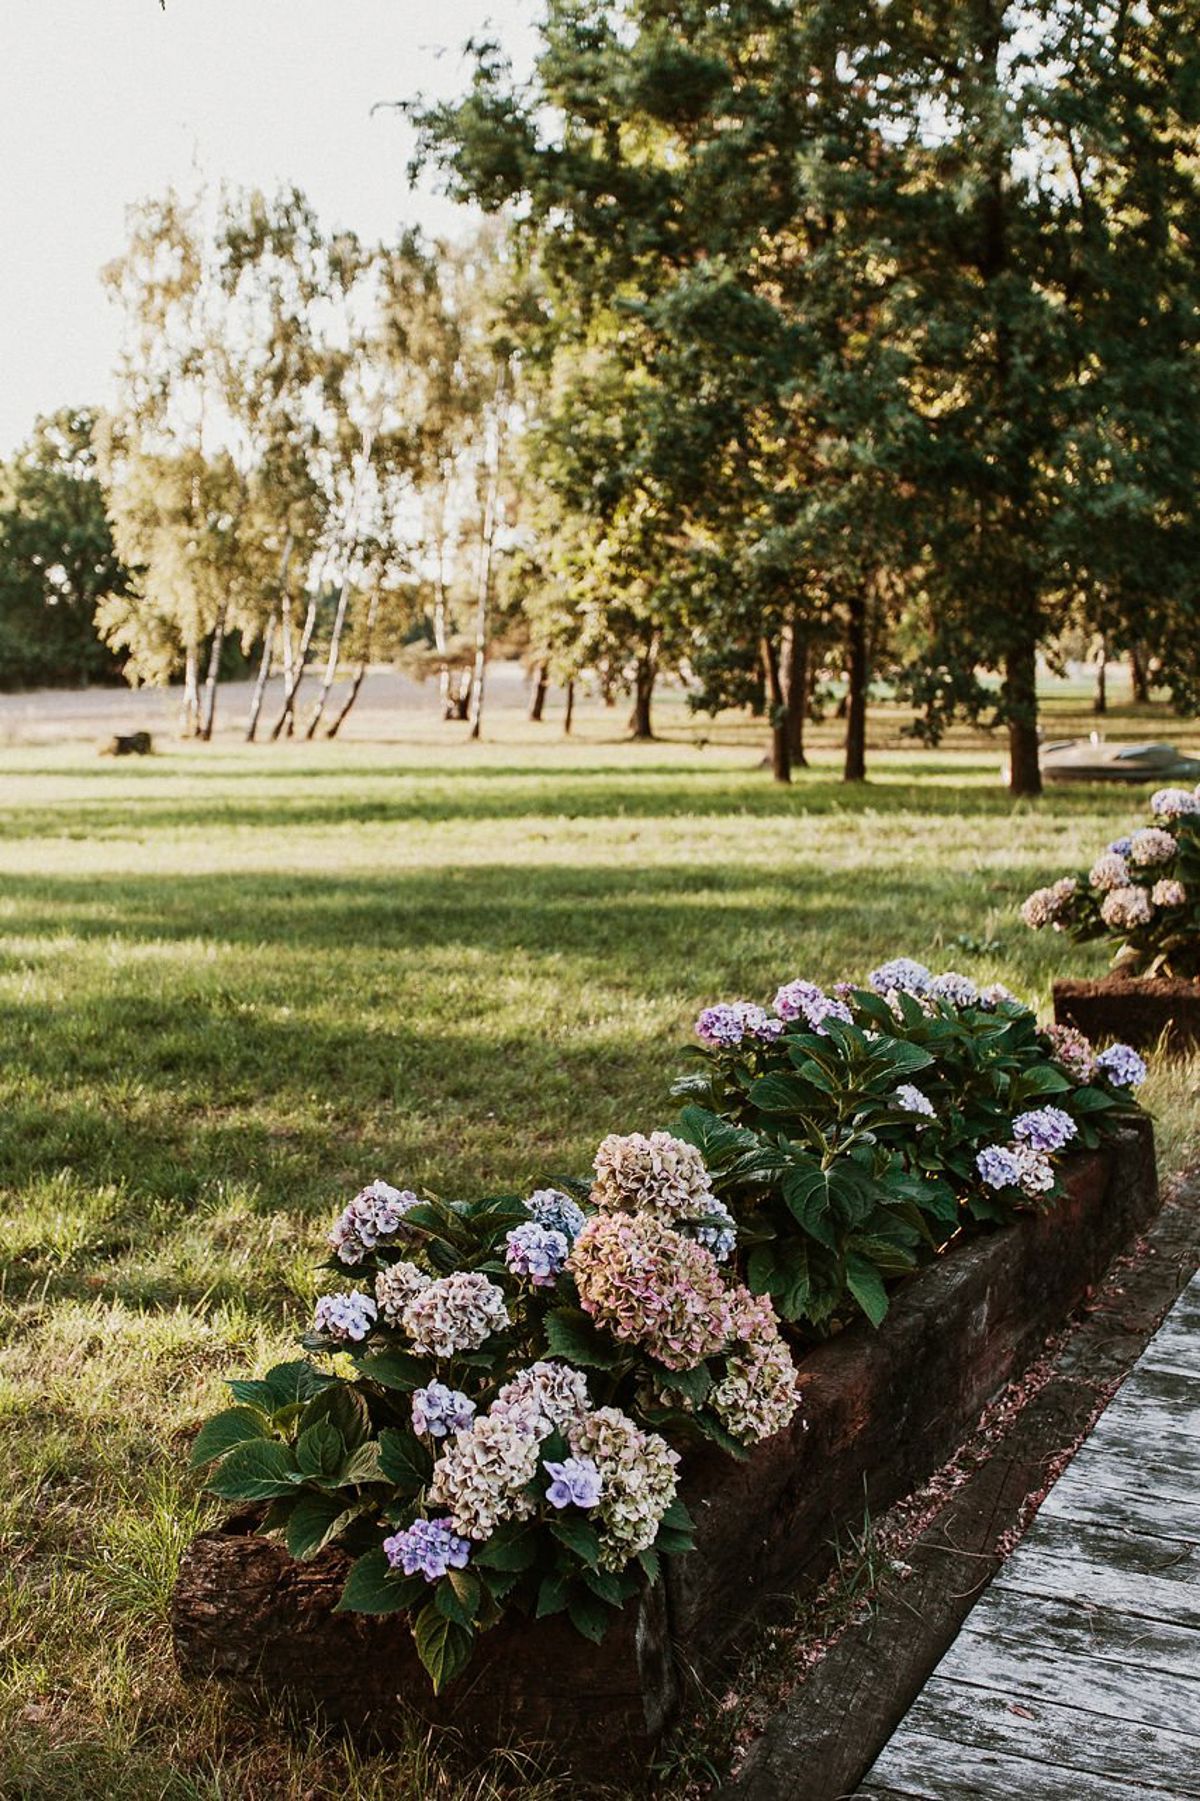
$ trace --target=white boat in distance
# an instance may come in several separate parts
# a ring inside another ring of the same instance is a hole
[[[1157,742],[1126,744],[1108,744],[1096,734],[1089,739],[1074,739],[1043,744],[1040,751],[1043,779],[1049,782],[1079,782],[1170,783],[1193,784],[1200,780],[1200,760],[1183,755],[1173,745]]]

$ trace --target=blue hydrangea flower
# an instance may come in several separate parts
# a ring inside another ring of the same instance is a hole
[[[736,1221],[726,1205],[715,1197],[710,1197],[705,1204],[707,1216],[704,1222],[696,1226],[694,1233],[695,1240],[708,1248],[718,1263],[726,1263],[736,1247],[737,1237]]]
[[[886,962],[870,973],[868,981],[872,989],[883,995],[896,991],[920,997],[929,992],[933,979],[928,968],[911,958],[901,957]]]
[[[827,995],[818,985],[803,979],[798,979],[779,987],[773,1003],[780,1020],[789,1022],[803,1018],[810,1031],[817,1035],[826,1035],[823,1022],[830,1019],[848,1024],[852,1023],[852,1015],[844,1001]]]
[[[433,1582],[446,1575],[450,1568],[461,1569],[467,1566],[470,1552],[470,1541],[454,1532],[452,1522],[448,1517],[435,1520],[418,1519],[408,1528],[384,1540],[383,1549],[391,1568],[398,1568],[407,1576],[421,1574],[427,1582]]]
[[[957,972],[950,971],[936,977],[930,983],[929,992],[935,998],[942,1000],[959,1009],[976,1005],[980,999],[978,987],[970,978]]]
[[[1053,1106],[1046,1106],[1020,1114],[1013,1122],[1014,1138],[1027,1143],[1037,1150],[1048,1153],[1058,1152],[1079,1135],[1075,1122],[1064,1110]]]
[[[1096,1066],[1116,1087],[1138,1087],[1146,1080],[1148,1072],[1146,1063],[1131,1047],[1119,1043],[1110,1046],[1099,1054],[1096,1060]]]
[[[532,1220],[509,1231],[506,1237],[506,1261],[509,1269],[516,1275],[526,1277],[536,1286],[552,1286],[565,1265],[571,1247],[565,1235]]]
[[[979,1176],[985,1185],[995,1189],[1001,1189],[1020,1185],[1022,1171],[1018,1160],[1011,1150],[998,1146],[984,1147],[976,1156],[976,1165]]]
[[[375,1300],[360,1291],[351,1290],[321,1296],[316,1303],[313,1325],[315,1331],[344,1342],[361,1342],[368,1336],[376,1321],[378,1311]]]
[[[696,1021],[695,1031],[705,1044],[714,1049],[731,1049],[739,1047],[747,1037],[763,1042],[771,1042],[783,1032],[783,1021],[771,1017],[764,1008],[747,1001],[719,1003],[702,1010]]]
[[[572,1244],[583,1229],[587,1217],[572,1198],[560,1190],[548,1188],[535,1191],[524,1203],[528,1212],[539,1225],[562,1234]]]
[[[1107,847],[1108,853],[1124,858],[1128,858],[1132,850],[1133,840],[1131,836],[1125,835],[1111,842]]]
[[[895,1091],[893,1097],[897,1105],[906,1112],[930,1118],[936,1117],[936,1111],[928,1096],[913,1084],[901,1084]]]
[[[552,1506],[561,1509],[571,1505],[586,1509],[594,1508],[600,1500],[602,1491],[602,1478],[596,1463],[588,1458],[570,1457],[561,1462],[546,1461],[544,1468],[552,1480],[546,1492],[546,1498]]]
[[[435,1381],[415,1391],[412,1398],[412,1424],[415,1432],[438,1438],[469,1428],[476,1411],[475,1403],[463,1392],[452,1389],[440,1382]]]

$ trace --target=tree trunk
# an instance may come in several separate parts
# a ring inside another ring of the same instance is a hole
[[[354,705],[362,686],[370,661],[374,627],[377,615],[379,596],[379,587],[377,583],[372,590],[365,627],[364,646],[363,653],[353,679],[347,699],[327,730],[327,739],[335,738]]]
[[[843,779],[847,783],[866,780],[866,708],[868,679],[867,602],[865,593],[860,591],[851,600],[848,608],[846,640],[847,664],[846,722]]]
[[[1150,687],[1144,658],[1138,649],[1132,649],[1129,654],[1129,662],[1131,682],[1131,697],[1134,704],[1141,705],[1150,704]]]
[[[1107,698],[1107,646],[1102,643],[1099,650],[1096,667],[1096,680],[1092,711],[1097,715],[1105,715],[1108,709]]]
[[[307,741],[311,741],[315,735],[323,715],[329,694],[336,679],[341,640],[348,610],[350,590],[350,571],[348,560],[341,583],[326,665],[314,707],[304,734]]]
[[[804,741],[810,683],[808,635],[794,614],[783,631],[780,676],[787,715],[789,758],[791,767],[807,767]]]
[[[565,707],[563,729],[564,736],[570,735],[572,731],[575,696],[575,682],[573,677],[568,679],[566,686],[565,699]]]
[[[470,706],[470,740],[477,740],[481,737],[494,567],[494,548],[500,508],[500,484],[504,450],[504,430],[503,409],[508,373],[503,366],[497,375],[493,415],[495,435],[485,491],[482,517],[475,628],[475,647]]]
[[[547,665],[542,661],[536,666],[528,714],[529,722],[542,723],[548,687]]]
[[[1037,724],[1036,670],[1037,666],[1037,634],[1031,631],[1022,641],[1011,648],[1005,660],[1005,698],[1008,721],[1010,764],[1009,792],[1015,796],[1035,796],[1042,792]]]
[[[199,734],[200,711],[200,700],[198,674],[198,651],[194,642],[188,642],[185,652],[184,695],[182,727],[184,737],[195,737]]]
[[[652,727],[652,701],[657,671],[658,634],[654,633],[642,657],[637,660],[634,682],[634,703],[630,721],[630,728],[634,739],[642,741],[652,740],[654,735]]]
[[[210,741],[213,733],[215,718],[217,689],[227,622],[227,608],[222,608],[214,628],[202,701],[202,711],[198,736],[204,741]]]
[[[291,675],[285,679],[285,690],[281,711],[271,733],[271,740],[275,741],[282,735],[292,736],[297,696],[306,671],[317,615],[319,599],[326,567],[323,563],[318,579],[318,585],[307,609]]]
[[[252,697],[245,736],[248,743],[255,739],[267,684],[271,670],[275,635],[277,622],[275,613],[272,613],[265,630],[259,669]]]
[[[764,635],[760,643],[772,737],[772,778],[778,783],[791,783],[791,736],[790,723],[780,675],[780,661],[777,649],[769,636]]]

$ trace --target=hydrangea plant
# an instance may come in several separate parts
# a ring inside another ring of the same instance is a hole
[[[1107,938],[1115,947],[1114,966],[1125,973],[1192,978],[1200,975],[1200,789],[1163,788],[1150,799],[1152,823],[1109,844],[1086,872],[1064,876],[1029,895],[1021,907],[1022,918],[1030,928],[1063,931],[1076,942]]]

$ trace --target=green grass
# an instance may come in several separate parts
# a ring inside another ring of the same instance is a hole
[[[138,765],[102,763],[76,746],[0,750],[0,1588],[0,1793],[17,1797],[476,1797],[557,1793],[510,1760],[466,1779],[449,1776],[418,1736],[402,1758],[360,1759],[277,1716],[262,1720],[211,1689],[183,1689],[172,1672],[165,1613],[180,1549],[210,1511],[185,1473],[188,1434],[219,1398],[221,1375],[285,1354],[312,1298],[314,1253],[335,1204],[372,1175],[470,1193],[582,1170],[601,1134],[669,1123],[668,1079],[697,1008],[712,996],[765,995],[793,974],[832,980],[902,951],[1045,999],[1066,947],[1017,924],[1014,907],[1029,888],[1083,862],[1139,812],[1135,795],[1085,788],[1014,806],[996,783],[997,750],[960,736],[943,756],[919,757],[880,716],[873,782],[857,791],[838,783],[828,731],[818,735],[819,766],[780,791],[756,767],[759,744],[744,727],[721,721],[703,747],[668,708],[668,740],[641,748],[607,740],[612,716],[585,715],[577,742],[506,726],[504,742],[474,748],[431,727],[393,745],[175,749]],[[1195,1065],[1156,1076],[1168,1162],[1182,1164],[1194,1135]],[[1100,972],[1105,953],[1093,947],[1068,956],[1074,972]]]

